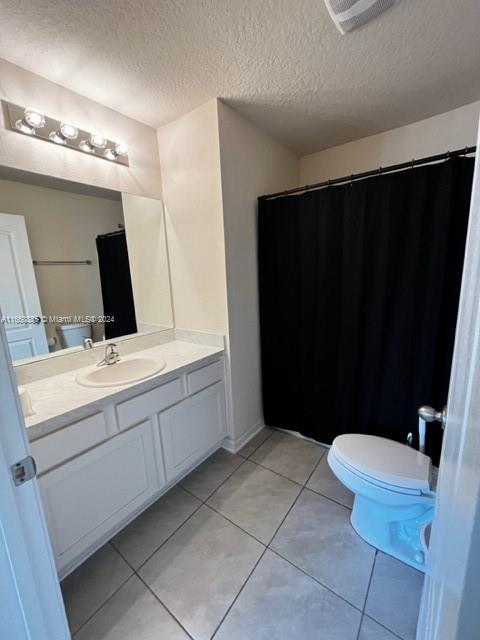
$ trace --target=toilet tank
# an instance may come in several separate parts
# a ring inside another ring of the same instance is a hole
[[[71,323],[69,324],[56,325],[56,330],[61,347],[65,348],[83,345],[84,338],[92,338],[92,328],[91,324],[85,323]]]

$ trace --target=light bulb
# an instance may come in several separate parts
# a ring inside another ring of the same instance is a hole
[[[49,133],[49,139],[53,142],[57,144],[63,145],[66,144],[66,138],[60,132],[56,131],[53,131]]]
[[[63,136],[68,139],[71,140],[76,139],[78,135],[78,129],[74,126],[68,123],[62,122],[60,125],[60,130]]]
[[[90,137],[90,143],[93,147],[101,149],[105,148],[107,141],[102,135],[96,133],[92,133]]]
[[[39,112],[28,108],[24,110],[24,119],[26,123],[35,129],[38,128],[42,128],[45,124],[45,116]]]
[[[79,149],[86,153],[94,153],[94,151],[95,151],[90,142],[86,140],[82,140],[79,144]]]
[[[29,125],[24,121],[24,120],[20,119],[15,122],[15,128],[19,131],[25,134],[30,135],[35,135],[35,129]]]
[[[113,149],[109,148],[104,151],[104,157],[108,159],[109,160],[116,160],[116,159],[118,155]]]
[[[115,151],[117,155],[124,156],[128,155],[128,150],[129,150],[127,145],[123,143],[117,143],[115,146]]]

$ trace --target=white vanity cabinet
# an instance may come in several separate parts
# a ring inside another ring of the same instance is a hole
[[[58,572],[62,578],[176,482],[220,446],[227,435],[223,359],[188,368],[180,374],[159,379],[158,386],[141,392],[132,387],[130,397],[106,404],[101,411],[65,427],[32,443],[32,452],[39,462],[39,482]]]
[[[195,461],[201,458],[205,452],[212,448],[226,436],[224,384],[220,382],[188,398],[183,402],[159,414],[160,429],[167,477],[168,482],[174,480],[194,465]]]
[[[133,511],[137,510],[157,492],[159,488],[154,452],[152,423],[148,420],[134,428],[113,438],[46,474],[40,480],[43,502],[58,571],[62,570],[101,540]]]

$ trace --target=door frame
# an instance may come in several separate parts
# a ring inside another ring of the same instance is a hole
[[[475,640],[480,628],[480,608],[478,603],[480,592],[478,577],[480,573],[480,162],[477,154],[475,166],[469,222],[449,393],[447,419],[443,442],[437,486],[436,511],[432,529],[416,640]],[[480,151],[480,135],[476,149]]]
[[[13,605],[9,610],[2,612],[2,622],[10,621],[16,630],[15,640],[20,640],[19,632],[21,628],[25,640],[69,640],[70,635],[37,481],[36,477],[20,486],[15,487],[10,470],[11,465],[29,455],[29,443],[17,392],[17,388],[4,327],[0,322],[0,545],[0,560],[3,564],[0,579],[0,591],[5,588],[8,602]]]

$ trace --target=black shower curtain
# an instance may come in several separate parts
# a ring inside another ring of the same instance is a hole
[[[429,403],[439,408],[446,404],[461,279],[474,161],[468,158],[456,158],[449,161],[297,195],[259,200],[259,274],[263,400],[266,425],[295,430],[324,443],[331,443],[337,434],[353,432],[378,435],[405,442],[410,431],[417,437],[417,407]],[[438,460],[442,433],[437,423],[427,431],[427,452]]]
[[[105,316],[113,317],[113,321],[104,323],[105,339],[108,340],[120,336],[136,333],[137,328],[127,245],[125,230],[109,234],[101,235],[96,238],[96,243],[98,256],[103,304]]]

